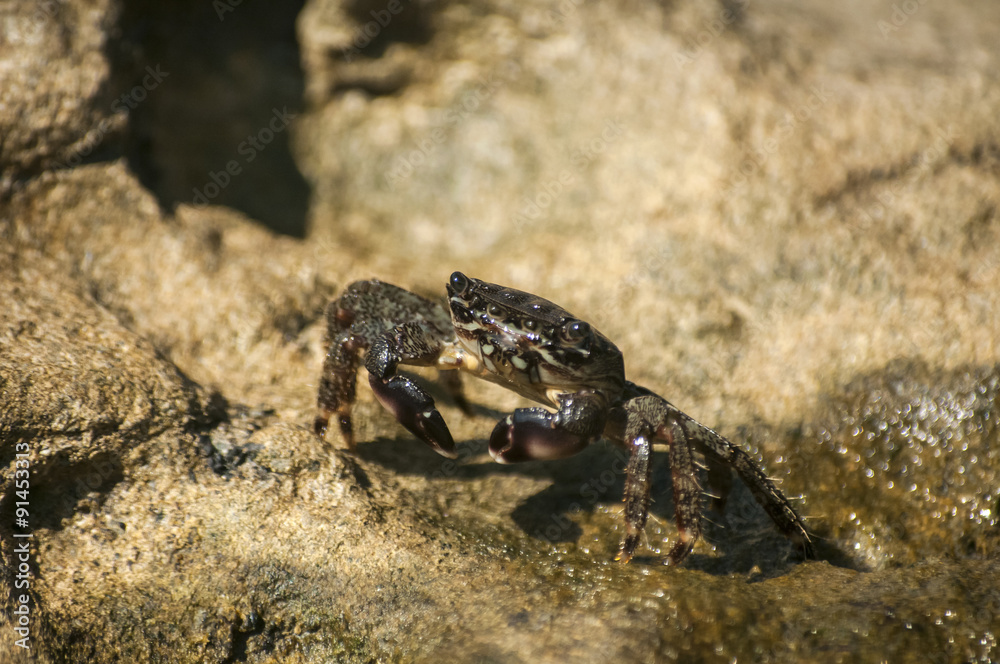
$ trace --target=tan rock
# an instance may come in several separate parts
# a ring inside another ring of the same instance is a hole
[[[308,2],[297,22],[307,107],[290,125],[295,162],[312,186],[307,239],[278,236],[239,212],[216,206],[162,205],[188,179],[182,147],[163,148],[176,128],[167,109],[212,102],[216,78],[197,79],[196,53],[158,52],[165,69],[185,73],[172,98],[115,128],[102,146],[115,160],[62,169],[117,98],[116,23],[142,14],[113,4],[62,2],[35,42],[26,37],[31,11],[7,8],[0,72],[2,141],[0,204],[0,555],[8,574],[0,632],[0,661],[492,661],[499,662],[757,660],[921,661],[930,652],[947,661],[996,660],[999,441],[1000,251],[996,3],[739,3],[479,5],[420,3],[350,4]],[[309,432],[322,353],[322,309],[352,279],[376,277],[436,295],[452,269],[540,294],[589,319],[624,350],[629,376],[753,451],[807,514],[819,542],[820,560],[802,563],[739,484],[724,514],[708,513],[707,538],[679,570],[660,567],[658,554],[675,534],[665,454],[658,455],[652,521],[640,556],[627,567],[611,562],[621,531],[616,451],[601,443],[564,462],[502,467],[490,462],[483,442],[498,416],[522,402],[491,384],[468,384],[476,415],[465,418],[440,391],[435,393],[463,453],[448,463],[409,436],[361,387],[355,413],[358,454],[341,451],[334,431],[323,444]],[[18,453],[29,455],[31,660],[18,645]],[[141,127],[169,186],[149,185],[121,155]],[[228,12],[208,31],[222,39],[254,5],[227,2]]]

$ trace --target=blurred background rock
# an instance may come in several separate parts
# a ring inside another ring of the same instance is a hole
[[[351,2],[49,0],[0,3],[0,553],[11,571],[14,446],[27,442],[32,460],[32,654],[22,653],[10,622],[0,624],[0,661],[675,661],[744,659],[758,661],[989,661],[997,659],[1000,339],[1000,164],[999,7],[995,2],[594,2],[477,3],[362,0]],[[819,542],[820,560],[801,563],[740,485],[684,568],[662,568],[657,553],[674,534],[666,455],[658,453],[654,511],[643,555],[627,567],[609,562],[619,542],[621,479],[606,475],[616,451],[600,443],[570,461],[502,467],[489,462],[484,440],[499,414],[521,404],[515,394],[466,381],[479,414],[467,419],[440,393],[441,408],[466,453],[452,466],[413,440],[361,388],[357,416],[359,453],[349,456],[308,433],[321,358],[324,303],[353,279],[376,277],[434,295],[453,269],[543,295],[592,322],[622,347],[629,376],[753,451],[808,517]],[[5,609],[13,608],[13,576],[7,573]]]

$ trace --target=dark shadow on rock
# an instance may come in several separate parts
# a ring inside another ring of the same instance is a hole
[[[445,477],[452,477],[460,479],[474,479],[485,475],[479,468],[488,464],[469,464],[465,460],[486,451],[486,441],[459,442],[456,446],[460,458],[454,460],[448,459],[436,453],[428,446],[418,439],[401,434],[398,438],[379,437],[373,441],[358,443],[356,454],[363,461],[375,463],[396,473],[407,475],[423,476],[429,479]]]
[[[597,506],[620,503],[624,490],[625,452],[608,443],[596,443],[575,456],[564,460],[507,465],[478,460],[486,453],[487,440],[478,440],[458,443],[459,459],[451,460],[440,457],[418,440],[402,436],[395,439],[381,438],[369,443],[359,443],[358,457],[401,474],[423,476],[430,482],[443,478],[472,481],[495,475],[514,475],[550,480],[552,485],[522,499],[511,507],[511,518],[521,531],[537,539],[554,543],[579,541],[582,532],[573,515],[593,512]],[[722,555],[710,556],[694,553],[684,563],[685,567],[716,575],[751,574],[762,579],[780,576],[805,558],[775,527],[763,509],[753,499],[748,489],[736,479],[724,513],[720,514],[706,497],[702,519],[703,538]],[[667,451],[654,451],[650,520],[674,524],[671,471]],[[815,534],[816,558],[844,568],[857,569],[856,564],[830,541]],[[662,566],[665,554],[655,555],[642,545],[633,560],[636,565]]]
[[[105,498],[124,478],[124,465],[118,454],[109,450],[101,450],[86,459],[71,459],[68,450],[61,450],[45,463],[34,468],[31,488],[32,516],[32,528],[42,528],[57,531],[63,527],[63,522],[78,513],[85,513],[97,508]],[[0,505],[0,513],[7,513],[7,507]],[[6,498],[13,499],[13,491]]]
[[[357,454],[364,461],[375,463],[398,474],[425,477],[430,482],[442,479],[473,481],[496,475],[515,475],[552,481],[552,485],[520,500],[512,507],[511,518],[522,532],[551,543],[577,542],[583,531],[574,521],[574,514],[592,513],[597,505],[617,504],[623,498],[627,452],[608,442],[597,442],[569,459],[508,465],[493,463],[487,456],[487,438],[456,442],[457,460],[442,458],[419,440],[401,433],[399,438],[380,437],[376,441],[359,443]],[[762,580],[784,574],[794,565],[805,560],[804,553],[782,535],[750,492],[730,468],[732,485],[727,499],[721,503],[711,498],[722,490],[713,486],[704,472],[698,480],[706,490],[703,498],[702,537],[721,554],[713,557],[694,553],[684,562],[685,567],[716,575],[743,574]],[[673,484],[668,452],[654,449],[649,520],[674,524]],[[867,571],[823,530],[820,522],[810,526],[816,560],[856,571]],[[654,556],[642,545],[633,560],[638,565],[663,565],[663,556]],[[427,388],[440,404],[451,399],[436,382],[410,375]],[[498,420],[506,414],[495,409],[473,404],[474,413]]]
[[[295,30],[295,20],[304,0],[282,3],[210,3],[192,0],[161,3],[150,0],[125,0],[119,22],[118,39],[109,39],[106,50],[111,66],[112,110],[129,113],[123,151],[131,168],[167,211],[182,203],[224,205],[241,211],[276,232],[304,238],[310,189],[290,153],[289,125],[301,111],[304,82]]]

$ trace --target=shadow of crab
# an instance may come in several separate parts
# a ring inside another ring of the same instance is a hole
[[[405,434],[398,438],[381,438],[357,445],[359,458],[416,481],[408,484],[408,490],[427,494],[426,505],[437,505],[443,496],[446,503],[476,501],[468,507],[509,514],[513,527],[536,543],[606,561],[615,557],[625,527],[621,516],[626,452],[610,444],[599,441],[569,459],[508,465],[494,463],[487,454],[487,440],[478,439],[458,444],[459,459],[445,460]],[[780,534],[744,485],[735,481],[723,514],[718,511],[709,497],[705,496],[703,520],[704,540],[685,563],[683,567],[713,574],[750,574],[762,578],[780,575],[802,559],[793,545]],[[632,560],[633,565],[662,566],[670,542],[676,537],[671,474],[667,451],[654,451],[650,520],[643,539],[643,547]],[[829,557],[825,550],[820,552],[820,560]],[[517,478],[531,481],[511,482]],[[539,482],[548,484],[539,490]]]

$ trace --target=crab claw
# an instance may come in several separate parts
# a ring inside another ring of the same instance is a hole
[[[589,442],[589,438],[578,435],[556,426],[556,415],[540,408],[524,408],[516,410],[498,423],[491,434],[489,449],[492,458],[498,463],[514,463],[533,460],[549,460],[566,458],[580,452]]]
[[[446,424],[436,408],[433,400],[422,388],[405,376],[394,376],[385,381],[371,374],[370,381],[373,392],[380,403],[393,414],[402,425],[441,455],[450,458],[457,458],[454,441]]]

